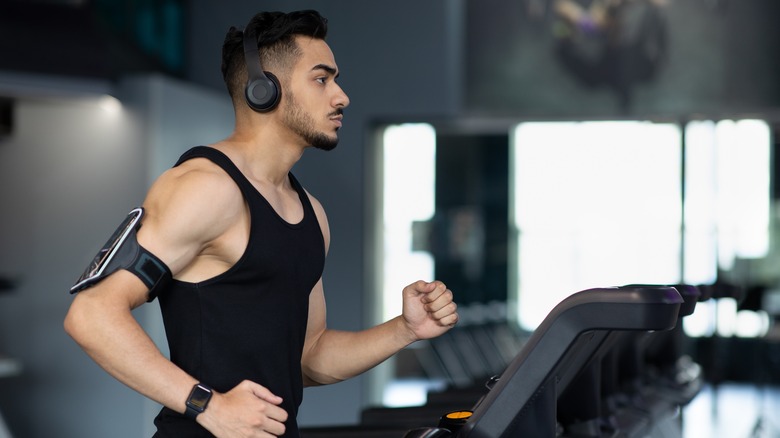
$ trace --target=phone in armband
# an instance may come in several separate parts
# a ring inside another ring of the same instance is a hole
[[[97,283],[118,270],[126,270],[140,279],[149,290],[148,301],[152,301],[160,291],[164,289],[172,280],[171,271],[163,261],[139,244],[136,233],[141,226],[140,221],[144,213],[143,207],[132,209],[110,238],[97,254],[70,290],[71,295]]]
[[[132,210],[128,213],[126,217],[97,254],[84,272],[70,289],[70,292],[73,293],[92,285],[93,283],[102,278],[107,266],[109,265],[131,232],[135,231],[136,227],[144,214],[144,209],[140,207]]]
[[[70,290],[72,294],[91,285],[103,277],[106,269],[117,254],[119,250],[123,245],[130,234],[135,231],[143,214],[143,208],[138,207],[129,212],[127,216],[105,244],[100,250]]]

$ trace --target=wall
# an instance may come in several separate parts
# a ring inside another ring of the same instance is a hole
[[[158,76],[128,77],[115,87],[114,93],[123,100],[122,108],[107,109],[102,97],[21,97],[16,101],[14,133],[0,142],[0,275],[18,279],[18,287],[9,294],[0,295],[0,354],[18,359],[24,368],[21,376],[0,380],[0,409],[13,434],[22,437],[45,437],[60,436],[133,438],[152,435],[152,419],[160,407],[117,382],[90,360],[64,332],[61,325],[71,299],[67,291],[101,245],[131,208],[140,204],[151,180],[172,164],[181,152],[192,145],[216,141],[229,133],[233,128],[232,105],[222,94]],[[134,315],[166,352],[157,303],[138,308]],[[49,88],[57,90],[56,82]]]
[[[62,329],[62,321],[71,299],[67,291],[102,243],[98,241],[107,238],[131,205],[139,202],[143,187],[143,150],[131,117],[123,112],[106,111],[94,98],[72,99],[18,99],[15,109],[15,127],[12,137],[0,141],[0,221],[0,271],[18,281],[18,287],[9,294],[0,296],[0,352],[18,359],[24,368],[21,376],[0,381],[0,406],[11,430],[19,437],[78,436],[85,418],[98,413],[106,420],[89,426],[92,436],[111,436],[114,427],[133,429],[133,422],[126,412],[140,412],[141,398],[125,395],[127,390],[107,376],[79,350]]]
[[[630,3],[623,16],[624,33],[616,47],[606,50],[604,34],[594,33],[586,36],[566,28],[553,12],[552,2],[535,2],[544,9],[534,12],[527,2],[504,0],[468,0],[467,5],[466,76],[469,86],[464,95],[470,110],[494,116],[502,114],[534,118],[587,117],[687,117],[693,114],[715,114],[763,111],[780,106],[780,87],[776,79],[780,71],[780,63],[774,54],[780,47],[780,31],[774,23],[780,9],[780,3],[772,0],[670,0],[653,15],[643,2]],[[576,35],[568,46],[562,36],[570,33]]]

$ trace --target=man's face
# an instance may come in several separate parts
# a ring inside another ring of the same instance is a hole
[[[303,53],[295,65],[287,83],[283,88],[281,110],[283,123],[307,144],[323,150],[330,150],[336,147],[338,140],[337,130],[341,127],[343,109],[350,104],[347,96],[336,82],[338,71],[332,52],[326,43],[322,40],[305,37],[296,37],[297,42]]]

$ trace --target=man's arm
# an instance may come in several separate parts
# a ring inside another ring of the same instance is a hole
[[[458,317],[452,293],[443,283],[436,281],[431,283],[420,281],[413,283],[403,289],[403,314],[375,327],[357,332],[340,331],[327,329],[324,295],[320,280],[310,297],[309,324],[302,362],[304,375],[304,383],[309,386],[334,383],[355,376],[372,368],[415,341],[439,336],[447,331],[457,323]]]
[[[168,407],[183,413],[185,397],[180,398],[179,389],[193,386],[196,381],[175,366],[162,355],[129,311],[145,303],[148,290],[142,282],[131,273],[122,270],[111,275],[96,285],[80,292],[75,296],[65,320],[65,329],[93,359],[110,374],[125,384]]]
[[[369,329],[357,332],[340,331],[328,329],[326,325],[326,306],[322,278],[310,293],[308,324],[302,360],[304,383],[308,386],[334,383],[357,375],[374,367],[413,342],[438,336],[446,332],[457,323],[458,316],[452,293],[441,281],[431,282],[418,281],[404,288],[402,293],[403,305],[402,315]],[[327,217],[321,204],[310,195],[323,235],[327,252],[330,241],[330,236]]]
[[[127,386],[173,410],[182,413],[186,410],[185,402],[196,380],[164,357],[130,312],[148,300],[148,290],[141,280],[125,270],[120,270],[93,286],[78,293],[72,303],[64,322],[66,332],[105,370]],[[192,268],[198,254],[218,241],[220,236],[228,231],[243,211],[243,201],[235,184],[207,172],[194,171],[186,162],[182,167],[165,173],[151,189],[144,204],[147,213],[138,234],[139,243],[166,263],[175,277]],[[217,436],[243,436],[221,425],[230,424],[249,430],[266,430],[276,435],[283,433],[287,413],[276,405],[282,401],[259,384],[245,382],[225,394],[214,393],[206,411],[197,417],[197,421]]]

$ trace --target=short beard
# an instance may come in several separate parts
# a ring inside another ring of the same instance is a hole
[[[333,150],[338,144],[338,136],[333,138],[329,137],[323,133],[314,130],[314,122],[311,116],[303,111],[296,101],[292,92],[288,88],[284,92],[286,103],[285,111],[283,117],[283,121],[288,128],[298,135],[307,143],[315,148],[327,151]]]

